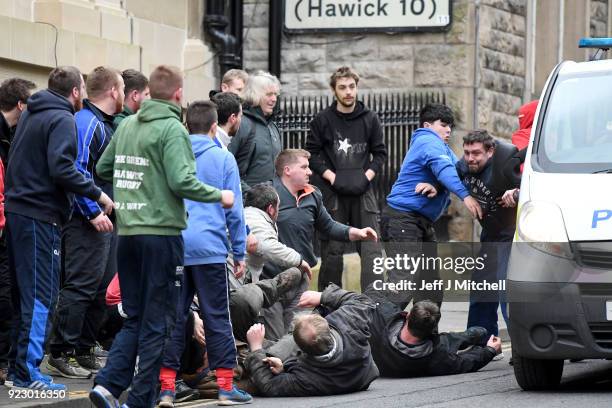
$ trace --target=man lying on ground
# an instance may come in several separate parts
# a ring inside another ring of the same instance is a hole
[[[272,346],[264,349],[265,327],[260,324],[253,325],[247,334],[251,354],[245,359],[245,366],[249,374],[257,395],[272,397],[289,397],[342,394],[366,390],[379,373],[373,359],[368,341],[369,333],[367,322],[371,320],[376,307],[373,301],[364,295],[345,291],[332,284],[318,297],[331,313],[324,317],[318,314],[298,314],[294,319],[293,335],[288,335]],[[282,343],[296,346],[291,354],[282,356],[273,350]]]
[[[374,290],[370,286],[364,294],[376,302],[376,307],[368,322],[370,333],[369,341],[374,359],[382,377],[414,377],[459,374],[477,371],[489,363],[502,350],[500,337],[488,336],[486,329],[479,327],[472,327],[464,332],[438,334],[436,329],[441,316],[438,305],[428,300],[417,302],[407,314],[394,303],[386,299],[383,294]],[[326,292],[307,291],[302,295],[299,305],[303,307],[327,306],[336,299],[323,296]],[[337,291],[332,293],[342,295]]]

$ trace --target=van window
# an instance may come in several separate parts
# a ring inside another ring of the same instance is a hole
[[[612,169],[612,73],[603,73],[559,76],[556,82],[548,104],[540,134],[538,135],[537,154],[538,163],[545,172],[572,173],[590,173]]]

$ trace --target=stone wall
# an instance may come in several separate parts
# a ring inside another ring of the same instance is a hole
[[[474,30],[473,18],[474,10],[473,1],[459,0],[453,2],[453,23],[448,33],[398,33],[394,34],[376,33],[282,34],[282,92],[289,95],[318,95],[329,92],[329,75],[340,65],[351,65],[361,74],[360,88],[362,92],[398,92],[420,90],[442,90],[446,92],[450,102],[457,111],[459,128],[471,127],[471,104],[468,100],[473,90]],[[244,60],[246,70],[268,69],[268,26],[269,0],[246,0],[244,15],[245,29]]]
[[[480,5],[479,40],[479,80],[477,84],[478,90],[478,126],[487,129],[495,136],[503,138],[509,138],[518,125],[517,116],[518,108],[522,105],[525,86],[526,67],[525,63],[526,43],[526,0],[483,0]]]
[[[590,35],[593,37],[607,37],[609,32],[608,27],[608,18],[609,4],[608,0],[591,0],[590,5],[591,18],[590,19]]]

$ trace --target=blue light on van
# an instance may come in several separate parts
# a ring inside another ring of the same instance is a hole
[[[579,41],[579,48],[596,48],[607,49],[612,48],[612,38],[581,38]]]

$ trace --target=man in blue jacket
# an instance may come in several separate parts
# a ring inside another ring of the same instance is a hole
[[[433,225],[447,208],[450,202],[450,191],[458,196],[475,218],[482,218],[482,212],[478,203],[469,193],[458,177],[455,165],[458,159],[448,145],[454,119],[452,110],[447,106],[440,104],[428,104],[421,110],[419,118],[419,128],[413,133],[410,146],[397,179],[387,197],[387,204],[383,211],[381,219],[381,237],[384,243],[387,257],[420,256],[424,253],[428,257],[437,257],[435,232]],[[439,272],[434,267],[429,270],[412,271],[404,269],[392,269],[389,273],[389,280],[395,282],[406,280],[416,282],[416,289],[420,288],[422,281],[430,282],[439,279]],[[442,293],[435,291],[431,292],[421,291],[412,295],[400,295],[398,302],[408,304],[413,296],[415,302],[428,299],[441,303]],[[426,186],[431,185],[438,187],[438,194],[430,199],[431,192]]]
[[[176,322],[164,355],[160,377],[161,385],[160,406],[173,406],[176,373],[180,367],[180,359],[185,345],[184,326],[193,298],[197,292],[201,316],[204,322],[206,344],[210,369],[215,370],[219,389],[219,399],[224,405],[247,403],[253,400],[249,394],[238,389],[233,384],[233,370],[236,364],[236,350],[229,313],[228,276],[226,261],[228,250],[227,227],[231,241],[231,249],[234,262],[234,275],[239,278],[245,272],[246,230],[242,201],[238,199],[231,209],[225,209],[219,204],[198,203],[186,200],[186,208],[188,215],[188,227],[183,233],[185,245],[185,266],[182,292]],[[215,105],[208,101],[192,102],[187,111],[186,118],[196,162],[196,172],[199,180],[209,185],[234,192],[237,197],[241,195],[239,170],[232,154],[218,146],[214,141],[217,128],[217,114]]]
[[[70,221],[62,228],[63,252],[63,278],[50,339],[50,354],[46,366],[53,374],[71,378],[87,378],[101,368],[93,353],[97,335],[104,316],[106,288],[117,270],[116,261],[116,238],[113,234],[113,217],[105,215],[98,204],[86,197],[77,195],[73,214]],[[113,184],[100,180],[95,172],[95,166],[109,143],[115,130],[113,115],[123,110],[124,94],[124,83],[120,71],[110,67],[98,66],[88,75],[86,86],[89,99],[83,101],[84,108],[75,114],[77,128],[78,148],[76,167],[87,179],[91,179],[111,197]],[[77,364],[71,364],[71,355],[75,357]]]
[[[77,141],[74,113],[82,108],[82,99],[85,93],[85,85],[80,71],[73,67],[57,67],[49,74],[48,89],[38,92],[28,99],[27,110],[21,115],[11,150],[11,164],[7,171],[5,210],[8,230],[7,240],[11,267],[15,270],[16,282],[20,297],[18,308],[20,319],[14,372],[9,371],[9,376],[14,375],[14,386],[40,390],[66,390],[63,385],[53,383],[51,379],[40,372],[39,366],[44,354],[44,342],[50,326],[50,314],[55,308],[60,278],[60,226],[67,222],[71,214],[75,194],[87,197],[101,205],[101,212],[109,215],[115,205],[107,194],[97,187],[92,179],[88,179],[76,169]]]

